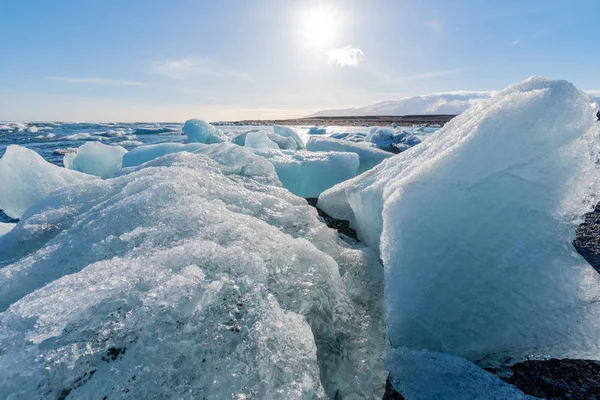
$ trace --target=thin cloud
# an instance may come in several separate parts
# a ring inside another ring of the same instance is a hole
[[[243,72],[228,68],[208,58],[183,58],[181,59],[175,59],[159,61],[152,63],[151,68],[151,72],[164,76],[171,79],[180,80],[188,80],[203,76],[226,77],[234,78],[242,80],[251,80],[251,76]]]
[[[442,32],[444,28],[444,24],[442,21],[434,20],[423,21],[423,25],[430,30],[436,32],[436,33],[440,33]]]
[[[364,57],[364,52],[360,49],[350,45],[340,48],[331,49],[327,52],[328,62],[330,64],[335,64],[341,67],[349,66],[356,67],[359,63],[363,61]]]
[[[520,39],[516,39],[514,40],[510,43],[514,46],[519,44],[520,43]]]
[[[46,79],[62,82],[74,84],[88,84],[108,86],[144,86],[148,85],[144,82],[127,80],[122,80],[102,78],[94,78],[72,77],[66,77],[59,76],[55,77],[46,77]]]
[[[595,97],[600,96],[600,89],[595,89],[597,90],[585,90],[585,91],[588,95],[593,96]]]

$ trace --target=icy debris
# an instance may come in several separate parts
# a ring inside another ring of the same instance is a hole
[[[393,346],[446,352],[474,360],[485,359],[490,362],[506,355],[516,360],[539,357],[599,359],[598,302],[600,282],[596,273],[574,250],[571,244],[579,218],[595,204],[600,190],[598,125],[595,120],[597,106],[590,97],[567,82],[530,78],[499,93],[491,99],[478,103],[419,145],[388,160],[363,175],[332,188],[321,195],[318,205],[331,216],[350,220],[364,242],[379,249],[386,268],[386,297],[390,338]]]
[[[365,139],[366,142],[373,143],[383,150],[390,151],[390,147],[393,143],[395,147],[403,151],[421,142],[421,140],[410,132],[384,127],[385,128],[377,127],[372,127]]]
[[[270,139],[266,132],[262,131],[252,132],[247,133],[245,140],[245,147],[253,149],[279,149],[279,145]]]
[[[500,400],[534,400],[535,398],[525,394],[513,386],[504,382],[497,376],[480,368],[473,363],[462,358],[441,353],[411,350],[407,348],[389,350],[385,363],[385,367],[390,373],[392,384],[406,399],[423,400],[443,399],[448,400],[461,400],[465,399],[480,400],[487,400],[491,399]]]
[[[310,135],[322,135],[326,133],[326,128],[319,127],[315,126],[309,128],[308,133]]]
[[[187,135],[187,139],[188,143],[196,142],[208,144],[217,143],[228,142],[229,138],[224,134],[205,121],[197,119],[191,119],[186,121],[182,129],[184,135]]]
[[[305,148],[305,146],[302,140],[299,135],[295,132],[295,130],[289,127],[285,127],[273,124],[273,131],[280,136],[293,138],[292,139],[296,142],[297,146],[296,149],[301,150]]]
[[[96,142],[88,142],[78,148],[77,153],[70,152],[64,155],[63,161],[65,168],[82,172],[88,174],[106,178],[113,177],[121,168],[123,157],[128,151],[120,146],[106,145]]]
[[[318,197],[321,192],[339,183],[356,176],[359,164],[359,156],[354,153],[332,152],[321,152],[278,150],[268,150],[255,150],[255,153],[269,160],[274,166],[283,186],[298,196],[306,198]]]
[[[209,155],[181,152],[160,157],[117,178],[84,182],[60,190],[33,207],[10,234],[0,237],[0,263],[16,256],[10,253],[11,243],[27,239],[29,254],[0,269],[0,326],[0,397],[30,398],[70,396],[75,398],[128,396],[138,398],[172,397],[181,398],[325,398],[382,398],[386,375],[382,358],[386,344],[382,289],[382,270],[375,254],[367,249],[345,245],[335,233],[318,220],[316,211],[304,200],[277,186],[278,180],[265,169],[266,175],[249,177],[243,173],[261,163],[261,158],[238,146],[223,144],[202,147]],[[228,168],[227,159],[238,160],[237,172]]]
[[[26,148],[15,145],[9,145],[0,161],[0,207],[9,217],[19,218],[27,208],[47,196],[52,192],[62,187],[84,179],[93,179],[93,177],[79,172],[73,171],[50,164],[35,152]]]
[[[386,159],[394,155],[390,153],[373,147],[366,143],[357,143],[325,137],[311,137],[306,145],[308,151],[319,151],[323,152],[334,151],[356,153],[359,157],[360,164],[358,170],[358,175],[374,167]]]

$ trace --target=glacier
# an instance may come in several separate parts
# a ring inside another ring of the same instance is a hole
[[[88,142],[78,148],[76,153],[69,153],[65,155],[63,160],[65,168],[105,178],[112,177],[121,169],[123,157],[127,152],[124,147],[113,145],[107,145],[97,142]]]
[[[374,147],[365,142],[359,142],[359,143],[333,138],[312,136],[306,144],[307,151],[326,152],[332,151],[356,153],[359,157],[359,167],[357,173],[360,174],[374,167],[386,159],[394,155],[389,152],[387,152]]]
[[[487,100],[479,102],[421,143],[355,178],[329,189],[320,196],[318,204],[328,215],[350,220],[364,242],[378,250],[386,269],[386,302],[390,339],[393,347],[444,352],[485,364],[502,359],[516,361],[534,358],[600,358],[597,323],[600,313],[596,299],[600,296],[598,275],[571,245],[575,229],[583,214],[595,205],[600,188],[599,159],[599,127],[595,115],[598,107],[590,97],[567,82],[534,77],[509,87]]]
[[[249,148],[256,149],[280,149],[279,145],[274,141],[270,139],[266,132],[262,131],[255,132],[248,132],[245,137],[244,146]]]
[[[95,179],[89,175],[59,167],[49,163],[32,150],[16,145],[9,145],[5,153],[0,160],[0,209],[13,218],[18,218],[24,213],[26,209],[47,196],[52,192],[62,187],[81,180]]]
[[[382,363],[387,344],[383,296],[383,270],[376,253],[358,244],[349,245],[318,219],[316,210],[281,186],[272,164],[244,148],[227,143],[202,146],[196,153],[182,152],[164,155],[135,167],[130,167],[114,178],[80,180],[55,191],[31,206],[12,230],[0,238],[0,349],[0,397],[5,398],[131,398],[175,397],[180,398],[382,398],[386,376]],[[358,163],[357,155],[342,153],[346,156]]]

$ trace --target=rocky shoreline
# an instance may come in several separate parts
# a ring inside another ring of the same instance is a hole
[[[546,399],[600,400],[600,361],[569,359],[550,359],[546,360],[530,360],[510,365],[505,365],[494,368],[484,368],[488,371],[495,374],[505,382],[515,386],[525,394],[539,398]],[[576,237],[573,243],[577,251],[600,273],[600,202],[593,211],[584,215],[586,221],[577,228]],[[317,207],[317,198],[310,198],[306,201],[316,209],[323,221],[331,228],[337,230],[339,234],[358,240],[355,230],[351,228],[349,222],[333,218]],[[388,376],[383,400],[404,400],[403,395],[394,389]]]

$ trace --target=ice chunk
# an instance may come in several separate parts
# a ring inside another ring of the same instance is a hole
[[[56,192],[29,210],[14,230],[0,238],[0,264],[10,262],[0,269],[0,349],[0,398],[58,398],[68,392],[72,398],[119,397],[124,393],[133,398],[258,398],[382,398],[385,379],[382,357],[386,344],[382,289],[382,269],[375,254],[367,249],[345,245],[334,232],[320,222],[315,209],[283,188],[245,173],[263,159],[238,146],[225,144],[200,147],[211,155],[182,152],[159,157],[117,178],[85,182]],[[31,247],[26,255],[15,255],[13,244],[24,241]],[[239,162],[233,171],[228,157]]]
[[[358,171],[358,175],[374,167],[386,159],[394,155],[390,153],[373,147],[366,143],[358,143],[324,137],[311,137],[306,145],[308,151],[329,151],[350,152],[358,154],[360,163]]]
[[[232,138],[232,142],[237,145],[242,146],[244,147],[247,134],[253,132],[259,132],[259,130],[257,129],[252,129],[254,130],[249,130],[237,135]]]
[[[351,220],[361,239],[378,249],[386,267],[386,297],[391,345],[446,352],[474,360],[492,360],[507,354],[515,360],[531,357],[582,358],[600,358],[598,328],[598,275],[575,251],[571,244],[578,218],[592,207],[600,190],[598,125],[595,120],[597,106],[590,97],[567,82],[530,78],[499,93],[489,100],[483,101],[451,121],[421,144],[384,162],[361,176],[332,188],[320,196],[319,205],[330,215]]]
[[[122,168],[137,166],[164,155],[183,151],[192,152],[204,146],[202,143],[192,143],[188,144],[174,143],[160,143],[162,144],[140,146],[132,150],[124,155],[122,163]]]
[[[305,148],[305,146],[302,140],[298,134],[293,129],[289,127],[285,127],[273,124],[273,131],[277,134],[284,137],[289,137],[293,139],[296,143],[297,145],[296,149],[301,150]]]
[[[295,140],[291,137],[287,137],[281,136],[278,134],[271,132],[267,132],[268,138],[276,143],[277,143],[278,147],[283,150],[296,150],[297,148],[297,144]]]
[[[318,197],[321,192],[339,183],[356,176],[359,164],[359,157],[356,153],[295,151],[285,150],[256,150],[255,153],[269,160],[274,166],[283,186],[296,195],[307,198]]]
[[[184,135],[187,135],[187,139],[188,143],[195,142],[209,144],[226,142],[230,139],[224,134],[205,121],[197,119],[191,119],[186,121],[182,129]]]
[[[499,377],[480,368],[471,362],[462,358],[441,353],[411,350],[407,348],[392,349],[387,356],[385,364],[386,368],[390,373],[393,386],[407,399],[424,400],[442,399],[449,400],[477,399],[482,400],[494,399],[499,400],[532,400],[536,398],[526,395],[515,387],[502,381]]]
[[[94,179],[91,176],[56,166],[47,162],[35,152],[26,148],[15,145],[8,146],[4,155],[0,160],[0,208],[10,217],[17,218],[21,216],[26,209],[55,190],[83,179]]]
[[[319,127],[315,126],[311,127],[310,127],[308,131],[308,134],[313,135],[322,135],[326,133],[326,128]]]
[[[269,137],[266,132],[262,131],[252,132],[247,133],[245,140],[245,147],[256,149],[279,149],[279,146],[273,141]]]
[[[63,161],[66,168],[105,178],[114,176],[121,168],[123,157],[128,151],[120,146],[105,145],[97,142],[88,142],[78,148],[77,153],[69,153],[65,155]]]
[[[15,226],[17,224],[11,223],[6,223],[0,222],[0,236],[1,236],[7,233],[12,230]]]

